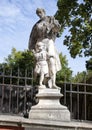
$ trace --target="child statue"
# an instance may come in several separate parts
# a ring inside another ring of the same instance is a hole
[[[48,64],[47,60],[48,60],[47,52],[46,52],[44,44],[41,42],[37,42],[35,47],[35,51],[34,49],[33,51],[36,61],[36,63],[34,71],[36,78],[38,74],[40,77],[39,82],[39,86],[40,84],[39,88],[45,88],[45,84],[43,84],[46,76],[48,73]]]

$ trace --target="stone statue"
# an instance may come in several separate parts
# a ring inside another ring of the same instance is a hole
[[[40,75],[39,86],[40,84],[39,88],[45,88],[45,85],[43,83],[47,74],[48,74],[48,64],[47,59],[48,57],[47,52],[45,48],[43,43],[41,42],[37,42],[35,48],[35,50],[32,50],[35,57],[36,61],[35,69],[34,70],[35,76],[36,78],[38,73]]]
[[[58,88],[55,83],[56,79],[56,75],[57,71],[59,71],[61,68],[60,60],[59,58],[59,54],[58,54],[54,45],[55,40],[57,36],[60,31],[60,25],[56,19],[52,16],[46,16],[45,10],[43,9],[37,8],[36,12],[37,14],[40,18],[40,20],[34,25],[31,33],[29,39],[29,50],[33,51],[35,57],[37,61],[35,71],[35,72],[40,74],[40,82],[39,84],[43,86],[42,81],[43,83],[43,81],[46,76],[44,75],[48,75],[49,78],[48,83],[48,87],[51,88]],[[41,66],[39,70],[37,69],[36,68],[39,68],[37,67],[39,62],[42,62],[42,61],[39,61],[39,58],[41,58],[41,53],[44,57],[43,60],[43,63],[41,63]],[[40,52],[38,54],[37,48],[39,50],[40,48]],[[43,70],[45,70],[46,67],[46,71],[44,73]],[[39,45],[41,45],[40,47],[39,49]],[[45,66],[44,64],[45,62]],[[48,68],[47,66],[48,64]],[[43,46],[45,47],[42,47]],[[49,74],[46,74],[47,73]]]

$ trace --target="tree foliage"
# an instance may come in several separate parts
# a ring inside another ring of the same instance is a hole
[[[86,62],[86,66],[87,70],[88,70],[92,71],[92,58],[91,58],[87,61]]]
[[[85,71],[81,72],[79,74],[79,72],[72,78],[72,82],[77,83],[78,82],[79,83],[83,83],[81,82],[85,83],[86,81],[86,75],[87,75]]]
[[[64,31],[65,28],[68,28],[69,32],[65,37],[64,44],[65,45],[67,46],[69,51],[70,51],[71,56],[74,58],[78,55],[81,56],[92,56],[92,0],[81,0],[83,1],[77,0],[58,0],[57,4],[58,8],[57,12],[56,12],[55,16],[59,21],[61,25],[61,32]]]
[[[92,84],[92,71],[89,70],[85,71],[76,73],[78,74],[76,75],[72,78],[72,82],[77,83],[77,82],[80,83],[85,83]]]
[[[23,77],[27,76],[25,77],[32,77],[32,73],[34,64],[34,58],[33,53],[27,50],[23,51],[18,51],[14,48],[12,48],[11,55],[10,53],[6,59],[5,57],[5,62],[1,64],[0,65],[0,72],[1,74],[4,73],[4,75],[10,75],[12,74],[14,76],[18,76]],[[20,84],[23,85],[25,84],[24,80],[20,80]],[[17,84],[17,80],[15,79],[13,79],[13,83],[16,84]],[[5,78],[7,79],[6,83],[9,83],[10,82],[9,78]],[[27,83],[30,84],[31,80],[30,82]]]
[[[67,82],[71,80],[72,76],[72,71],[68,66],[68,59],[67,61],[66,56],[63,56],[61,52],[59,56],[62,68],[57,74],[57,83],[61,83],[65,81],[66,79]]]
[[[17,68],[19,67],[20,68],[25,70],[25,68],[28,69],[28,68],[32,69],[34,65],[34,58],[33,53],[27,50],[23,51],[18,51],[14,48],[13,47],[10,55],[8,55],[8,56],[5,60],[7,65],[10,67]]]

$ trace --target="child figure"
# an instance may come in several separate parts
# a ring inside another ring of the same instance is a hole
[[[41,42],[37,42],[36,45],[35,50],[33,52],[36,59],[36,65],[34,71],[36,75],[36,77],[38,73],[40,75],[39,84],[40,86],[38,87],[43,88],[45,88],[45,85],[43,84],[45,77],[48,73],[48,67],[47,56],[47,52],[46,52],[44,44]]]

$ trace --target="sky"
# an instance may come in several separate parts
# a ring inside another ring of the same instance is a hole
[[[28,43],[29,37],[31,30],[34,25],[39,19],[37,15],[36,14],[36,9],[39,8],[44,8],[46,12],[47,15],[53,16],[57,10],[57,0],[0,0],[0,63],[4,62],[5,57],[6,57],[10,54],[13,47],[17,49],[17,51],[23,51],[27,49],[28,49]],[[85,58],[81,58],[77,57],[76,59],[71,58],[66,46],[63,45],[64,36],[67,32],[65,31],[60,38],[57,38],[55,42],[55,45],[59,53],[62,52],[63,55],[66,55],[68,61],[68,65],[71,69],[72,70],[74,75],[78,73],[76,72],[81,72],[86,70],[85,65],[85,60],[88,60]]]

